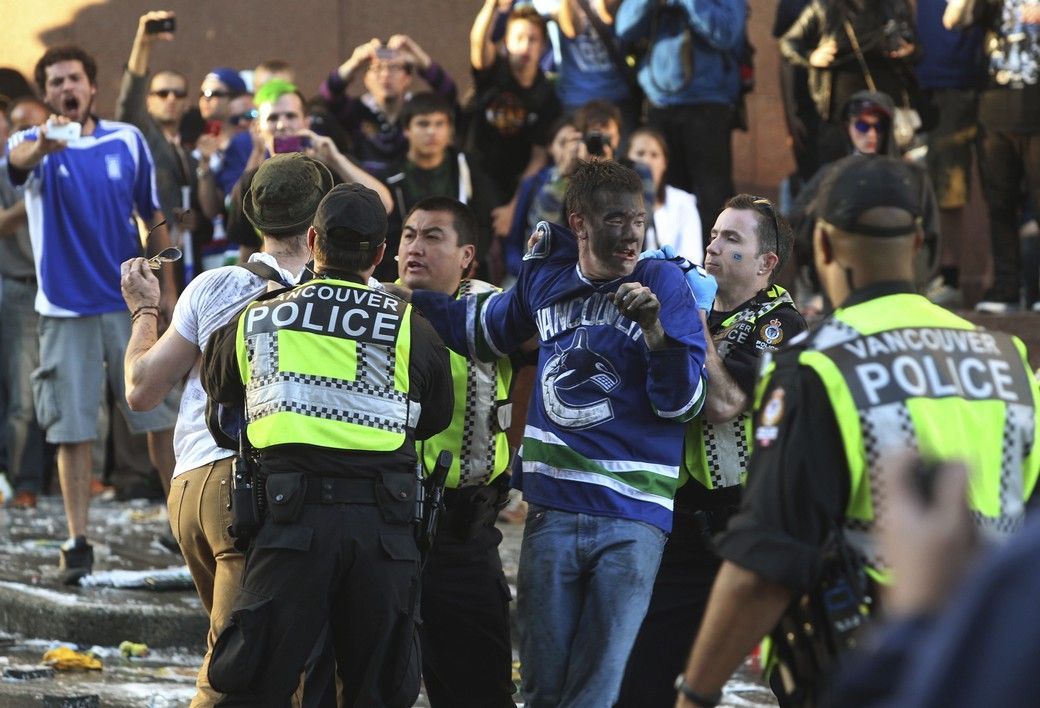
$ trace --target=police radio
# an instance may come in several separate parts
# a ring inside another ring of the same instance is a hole
[[[858,646],[865,627],[876,610],[876,590],[863,562],[846,542],[840,529],[835,528],[825,542],[821,555],[821,568],[818,581],[813,590],[792,602],[770,635],[780,680],[777,690],[793,705],[814,705],[827,676],[832,673],[843,655]]]
[[[261,513],[262,501],[258,496],[262,487],[255,478],[254,467],[246,437],[244,427],[239,434],[239,452],[235,457],[232,473],[232,486],[228,505],[232,514],[232,521],[228,529],[229,535],[235,539],[235,546],[241,551],[258,532],[261,522]]]

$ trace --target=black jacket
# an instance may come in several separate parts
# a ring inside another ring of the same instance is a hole
[[[847,19],[851,26],[881,91],[888,87],[898,101],[900,92],[893,92],[890,88],[894,81],[909,93],[914,86],[910,67],[917,58],[919,50],[912,10],[906,0],[860,0],[868,10],[856,9],[856,0],[813,0],[781,38],[779,44],[783,57],[793,65],[807,68],[809,73],[809,89],[818,112],[823,119],[833,123],[838,122],[840,106],[834,105],[832,100],[834,71],[848,68],[860,73],[858,61],[843,21]],[[837,43],[837,52],[831,65],[822,69],[809,66],[810,55],[821,43],[833,39]],[[887,58],[884,53],[897,47],[900,40],[915,44],[915,52],[906,58],[895,60]],[[830,6],[836,3],[843,5],[839,10]]]

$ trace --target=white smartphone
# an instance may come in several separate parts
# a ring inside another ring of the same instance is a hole
[[[47,138],[54,140],[59,140],[67,142],[71,142],[80,139],[82,127],[79,122],[71,122],[64,124],[58,124],[47,122]]]

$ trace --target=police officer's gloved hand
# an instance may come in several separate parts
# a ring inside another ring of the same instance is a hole
[[[643,252],[640,256],[640,260],[648,258],[669,260],[680,266],[684,272],[688,284],[695,298],[698,308],[710,313],[718,288],[717,280],[702,267],[691,262],[677,253],[671,245],[666,245],[659,249],[654,249]]]
[[[658,259],[669,260],[681,258],[671,245],[669,244],[659,249],[654,249],[645,251],[640,254],[639,260],[648,259]]]

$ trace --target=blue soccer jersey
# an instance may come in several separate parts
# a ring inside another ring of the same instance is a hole
[[[152,157],[140,130],[128,124],[98,119],[93,133],[69,144],[65,149],[46,156],[28,175],[10,167],[9,172],[15,184],[24,180],[26,209],[39,286],[35,309],[43,315],[64,317],[83,316],[121,310],[126,307],[120,291],[120,263],[142,253],[142,245],[133,212],[150,222],[158,206]],[[34,127],[11,136],[8,150],[27,140],[37,140],[38,128]]]

